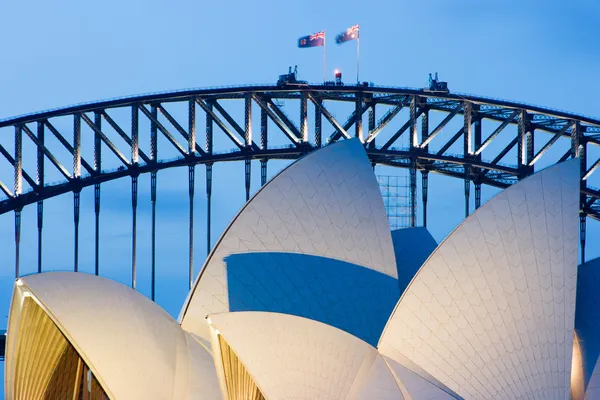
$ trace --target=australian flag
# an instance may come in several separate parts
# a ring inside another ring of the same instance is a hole
[[[336,42],[337,44],[341,44],[347,41],[354,40],[355,40],[359,38],[359,25],[354,25],[345,31],[341,33],[336,36]]]
[[[299,38],[298,43],[298,47],[301,48],[324,46],[325,42],[325,31],[321,31],[310,35]]]

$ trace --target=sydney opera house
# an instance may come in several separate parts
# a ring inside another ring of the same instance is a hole
[[[578,266],[579,162],[570,160],[535,174],[504,190],[467,218],[439,246],[424,228],[411,228],[390,232],[382,198],[370,163],[359,140],[346,140],[312,152],[286,168],[254,195],[225,230],[197,278],[177,320],[140,293],[108,279],[80,273],[52,272],[23,277],[16,280],[9,318],[5,380],[6,399],[250,399],[369,399],[600,399],[600,368],[596,369],[600,353],[599,261]]]

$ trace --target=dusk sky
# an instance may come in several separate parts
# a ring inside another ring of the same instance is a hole
[[[297,38],[322,30],[327,32],[327,71],[331,80],[334,68],[341,68],[347,81],[355,80],[355,43],[335,45],[334,36],[354,24],[360,24],[360,79],[380,85],[424,87],[429,73],[437,71],[452,91],[525,102],[600,118],[596,95],[600,90],[600,53],[597,42],[600,37],[600,3],[594,0],[558,1],[508,1],[498,2],[433,0],[408,2],[403,0],[326,2],[322,1],[285,2],[273,0],[204,2],[188,0],[169,2],[150,0],[87,2],[71,0],[40,1],[4,1],[0,9],[0,35],[3,39],[0,69],[0,118],[77,103],[148,92],[242,84],[275,83],[278,75],[287,71],[289,65],[298,65],[300,78],[313,82],[322,81],[322,49],[297,49]],[[176,318],[187,292],[187,168],[159,172],[157,212],[157,301]],[[131,258],[131,208],[130,179],[125,179],[102,185],[101,242],[101,274],[129,284]],[[44,270],[72,270],[73,213],[71,193],[45,202],[44,249]],[[464,217],[463,182],[437,175],[430,178],[429,229],[439,243]],[[244,169],[241,163],[214,166],[213,243],[244,202]],[[0,329],[5,329],[14,278],[14,213],[0,214]],[[141,176],[138,215],[138,249],[139,291],[150,295],[150,178]],[[93,272],[93,187],[82,191],[80,266],[82,271]],[[197,166],[195,273],[199,271],[206,255],[204,166]],[[23,210],[22,269],[24,274],[36,271],[36,213],[34,204]],[[589,219],[587,259],[600,256],[600,224]],[[11,187],[13,171],[4,158],[0,162],[0,179]],[[0,144],[12,149],[12,130],[0,130]],[[253,164],[253,193],[260,185],[260,165]],[[407,171],[381,168],[375,173],[405,176]],[[269,163],[270,177],[286,165],[285,161]],[[483,188],[484,201],[498,190]],[[598,148],[589,153],[592,162],[600,156]],[[589,184],[600,187],[597,176]]]

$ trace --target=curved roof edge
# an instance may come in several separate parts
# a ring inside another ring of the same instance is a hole
[[[173,318],[157,304],[138,292],[117,282],[90,274],[69,272],[48,272],[19,278],[15,289],[27,291],[47,314],[90,369],[110,398],[142,399],[161,398],[218,399],[210,393],[195,393],[192,389],[199,381],[190,379],[192,371],[202,371],[201,381],[210,387],[212,357],[199,343],[183,330]],[[213,371],[214,386],[219,384]],[[18,310],[11,310],[11,315]]]
[[[557,263],[568,267],[565,271],[554,264],[550,273],[556,275],[557,281],[564,280],[564,285],[557,289],[561,294],[553,297],[552,307],[557,301],[561,307],[564,301],[569,307],[563,311],[566,321],[556,324],[557,331],[547,333],[562,337],[563,330],[567,337],[563,346],[566,353],[561,360],[561,372],[563,385],[556,392],[569,391],[568,376],[571,368],[572,338],[572,323],[574,318],[578,236],[577,221],[578,205],[579,161],[574,159],[543,169],[502,191],[468,217],[440,244],[423,265],[399,301],[383,332],[378,347],[383,354],[389,357],[389,348],[406,347],[403,351],[396,350],[430,373],[453,390],[466,397],[489,396],[498,390],[519,390],[514,386],[493,383],[495,379],[513,378],[512,376],[487,372],[487,368],[498,370],[495,364],[483,362],[463,362],[464,358],[453,355],[452,351],[466,354],[464,348],[472,347],[483,348],[483,359],[497,360],[486,352],[495,350],[489,346],[498,341],[471,335],[468,331],[459,344],[447,342],[457,330],[453,324],[460,318],[465,319],[464,313],[470,313],[465,323],[458,331],[464,332],[476,326],[479,333],[489,332],[480,323],[472,325],[484,315],[489,315],[488,306],[494,307],[495,302],[483,302],[480,296],[464,296],[462,291],[467,289],[474,293],[487,287],[485,295],[503,296],[507,294],[489,291],[485,278],[470,276],[473,268],[484,262],[485,257],[493,263],[506,262],[509,255],[503,247],[497,251],[490,248],[509,239],[503,246],[513,246],[512,251],[518,253],[526,247],[532,249],[528,241],[536,241],[536,246],[544,246],[544,240],[552,240],[552,247],[564,249],[564,257]],[[498,230],[508,229],[507,223],[520,233],[517,241],[499,234]],[[504,222],[494,219],[494,214],[511,216],[513,212],[519,215]],[[527,213],[525,193],[534,200],[531,205],[535,213]],[[543,251],[541,264],[550,269],[549,253]],[[541,238],[531,234],[531,224],[535,224],[534,228],[546,231]],[[406,354],[417,342],[427,349],[413,347],[413,351],[419,361],[412,359],[413,355]],[[540,387],[548,397],[553,395],[554,386]],[[529,275],[524,266],[510,258],[511,262],[522,269],[519,273]],[[445,343],[444,348],[437,351],[427,346]],[[485,370],[484,384],[472,376],[475,374],[483,374]],[[486,244],[487,235],[494,236],[495,245]],[[425,353],[430,354],[426,366],[420,364]],[[510,329],[506,334],[514,336],[513,327],[503,326],[503,330]],[[520,287],[528,281],[521,279],[512,283]],[[465,263],[471,264],[471,270],[462,273]],[[464,253],[465,247],[474,246],[470,255]],[[543,220],[536,219],[540,210],[545,211]],[[531,258],[524,254],[522,259],[532,262]],[[522,326],[520,332],[529,332],[528,328]],[[497,285],[499,277],[493,283],[503,291],[502,286]],[[513,304],[513,297],[503,302]],[[544,310],[537,310],[538,315],[544,315]],[[503,321],[510,325],[517,320]],[[556,229],[550,235],[546,229]],[[428,289],[428,285],[435,285],[435,289]],[[556,210],[557,202],[563,208]],[[537,273],[532,279],[541,279]],[[405,344],[392,344],[397,340]],[[463,384],[456,384],[454,377]],[[524,231],[529,231],[528,235],[522,236]],[[433,264],[439,267],[433,272]],[[403,317],[398,317],[402,308]],[[459,373],[460,368],[464,368],[463,374]],[[464,290],[462,279],[466,279]],[[533,218],[531,222],[523,217]],[[425,329],[420,336],[419,329]],[[537,343],[537,336],[531,339]],[[429,310],[433,306],[437,311]],[[525,304],[530,309],[533,305]]]
[[[265,185],[246,203],[224,231],[209,255],[190,292],[179,316],[180,323],[184,329],[208,340],[209,332],[205,320],[206,315],[231,311],[274,311],[312,317],[323,322],[318,316],[328,314],[321,304],[313,304],[317,309],[305,314],[293,308],[298,299],[282,294],[291,305],[286,309],[271,309],[274,300],[266,297],[273,296],[268,288],[275,289],[269,282],[263,282],[258,278],[266,273],[262,270],[276,264],[282,266],[280,274],[268,274],[271,280],[283,287],[290,286],[290,278],[286,275],[297,273],[297,267],[277,256],[287,254],[314,258],[303,264],[310,265],[320,262],[314,257],[341,263],[335,267],[344,268],[346,263],[396,279],[397,275],[389,225],[380,191],[364,148],[358,139],[351,139],[338,142],[309,153],[280,172]],[[242,255],[259,257],[268,253],[274,255],[267,260],[243,263]],[[388,314],[377,325],[382,329]],[[239,284],[238,290],[233,290],[231,282]],[[230,308],[235,300],[240,307]],[[331,279],[337,274],[332,270]],[[316,287],[309,285],[309,291]],[[258,291],[263,295],[259,300]],[[356,287],[353,292],[362,288]]]
[[[598,289],[600,282],[600,257],[588,261],[579,266],[577,280],[577,304],[575,316],[575,332],[573,368],[571,376],[574,400],[592,399],[600,396],[600,295]]]
[[[350,334],[334,327],[309,319],[291,315],[267,312],[233,312],[212,315],[208,317],[213,334],[223,338],[239,358],[266,399],[294,398],[310,400],[351,399],[403,399],[400,390],[389,370],[383,366],[381,357],[375,348]]]

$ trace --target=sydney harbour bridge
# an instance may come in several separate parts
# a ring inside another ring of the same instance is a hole
[[[188,166],[189,172],[189,281],[192,285],[195,182],[200,172],[205,180],[207,208],[206,247],[210,251],[212,187],[223,177],[213,179],[213,164],[235,160],[245,164],[245,200],[250,197],[252,160],[260,164],[261,184],[265,184],[270,160],[294,160],[316,148],[355,136],[362,141],[373,165],[406,168],[409,172],[409,225],[416,226],[419,207],[421,224],[427,226],[428,179],[431,172],[464,180],[465,216],[469,215],[472,195],[475,208],[481,206],[481,185],[504,188],[533,173],[536,168],[579,157],[581,168],[580,201],[580,233],[581,259],[585,261],[586,225],[588,218],[600,220],[600,191],[588,184],[600,165],[596,146],[600,146],[600,120],[572,113],[523,104],[438,90],[382,87],[367,83],[348,85],[338,83],[314,84],[281,82],[276,85],[260,85],[181,90],[93,102],[8,118],[0,120],[0,160],[6,176],[14,176],[14,182],[0,181],[0,214],[14,212],[15,277],[20,275],[21,212],[25,206],[37,207],[37,271],[42,272],[44,201],[55,196],[73,195],[74,236],[73,269],[78,271],[80,198],[81,190],[93,190],[95,219],[95,273],[99,274],[102,183],[123,178],[131,180],[132,233],[131,286],[136,287],[136,265],[138,182],[139,174],[151,174],[151,298],[155,297],[157,177],[163,169]],[[49,182],[49,173],[61,175],[58,182]],[[216,141],[230,145],[217,147]],[[418,209],[418,185],[421,199]]]

